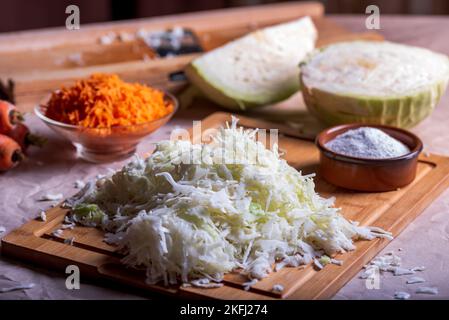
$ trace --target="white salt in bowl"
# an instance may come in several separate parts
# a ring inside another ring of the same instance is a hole
[[[321,132],[316,139],[316,144],[320,151],[320,166],[319,170],[320,174],[325,180],[334,185],[348,189],[369,192],[379,192],[396,190],[405,186],[412,182],[416,176],[418,157],[423,148],[423,143],[417,136],[406,130],[390,126],[380,125],[361,124],[348,124],[331,127]],[[338,153],[326,147],[327,143],[348,130],[357,129],[361,127],[369,127],[379,129],[393,138],[401,142],[409,148],[409,152],[398,157],[382,159],[375,159],[350,156]]]

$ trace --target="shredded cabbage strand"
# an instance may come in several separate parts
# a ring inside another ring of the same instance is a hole
[[[72,207],[71,218],[78,223],[100,227],[109,232],[106,236],[106,242],[117,244],[124,254],[123,263],[132,267],[145,267],[149,284],[163,281],[166,285],[181,282],[185,283],[201,279],[201,285],[215,287],[208,282],[220,282],[224,274],[239,268],[250,279],[260,279],[267,276],[274,268],[278,270],[284,267],[297,267],[311,262],[324,256],[355,249],[353,240],[380,237],[392,238],[390,234],[378,228],[364,227],[345,219],[333,205],[333,199],[325,199],[316,194],[312,175],[304,176],[280,157],[276,145],[270,150],[257,140],[255,130],[245,130],[237,127],[237,120],[233,119],[232,124],[220,130],[209,145],[192,144],[188,141],[163,141],[157,144],[155,152],[145,160],[137,157],[118,171],[89,184],[67,203]],[[190,155],[190,163],[181,160],[186,154]]]

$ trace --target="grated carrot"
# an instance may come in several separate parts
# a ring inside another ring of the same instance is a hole
[[[126,126],[139,124],[159,119],[165,116],[173,111],[173,105],[164,98],[164,92],[144,85],[127,83],[122,80],[115,74],[93,74],[87,79],[77,81],[75,85],[69,88],[63,87],[59,90],[54,92],[51,97],[46,106],[46,116],[50,118],[64,123],[82,126],[88,128],[110,128],[116,126]]]

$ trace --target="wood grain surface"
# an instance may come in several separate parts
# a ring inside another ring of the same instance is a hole
[[[342,266],[328,265],[322,270],[318,271],[309,265],[304,268],[285,268],[260,281],[248,291],[243,290],[242,284],[247,280],[238,273],[231,273],[225,276],[224,287],[215,289],[201,289],[189,287],[165,287],[161,285],[146,285],[143,272],[135,271],[123,267],[119,262],[121,255],[116,252],[116,248],[103,242],[103,232],[97,229],[78,226],[71,230],[65,230],[61,236],[56,236],[51,233],[59,228],[67,211],[58,206],[47,211],[47,222],[33,220],[8,234],[2,241],[2,254],[13,257],[63,270],[69,264],[77,264],[84,274],[94,278],[114,281],[153,292],[175,295],[219,299],[319,299],[330,298],[389,242],[383,238],[370,241],[356,241],[356,250],[335,257],[344,261]],[[419,162],[417,176],[414,182],[405,188],[396,191],[383,193],[366,193],[349,191],[335,187],[323,181],[319,175],[315,179],[316,191],[325,197],[336,196],[336,206],[341,208],[341,212],[347,219],[358,221],[363,225],[377,226],[391,232],[396,236],[415,218],[444,190],[449,186],[449,158],[435,155],[422,155]],[[285,159],[294,167],[306,174],[318,171],[319,153],[313,142],[282,136],[278,138],[280,148],[285,151]],[[218,128],[231,119],[229,113],[215,113],[203,121],[201,129]],[[253,119],[241,117],[240,123],[243,127],[248,123],[250,128],[256,125]],[[282,294],[272,293],[273,284],[282,284],[285,289]],[[258,127],[269,129],[278,126],[265,121],[259,123]],[[63,242],[69,237],[75,237],[73,247]]]

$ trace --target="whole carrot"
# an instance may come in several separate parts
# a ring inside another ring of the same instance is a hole
[[[22,113],[17,110],[15,106],[8,102],[3,100],[0,100],[0,134],[8,134],[15,126],[17,124],[23,121],[23,117]]]
[[[0,171],[5,171],[10,169],[14,167],[20,163],[24,158],[20,145],[10,137],[0,134]]]

